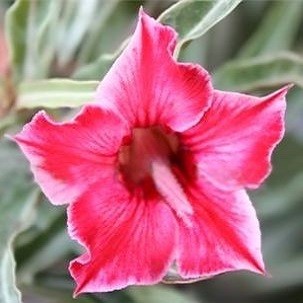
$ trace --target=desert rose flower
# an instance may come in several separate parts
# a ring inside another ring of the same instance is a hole
[[[69,269],[77,284],[75,293],[111,291],[135,284],[142,285],[159,283],[171,267],[175,268],[182,279],[199,279],[234,270],[247,270],[261,274],[265,273],[261,250],[259,225],[255,211],[246,193],[245,188],[257,188],[271,170],[270,159],[273,149],[283,136],[286,87],[262,98],[237,93],[218,91],[212,87],[209,74],[199,65],[176,62],[172,56],[176,43],[177,33],[171,27],[162,25],[141,10],[136,30],[127,47],[101,82],[96,92],[95,103],[83,107],[77,117],[66,123],[53,122],[42,110],[14,138],[30,162],[36,181],[50,201],[56,205],[68,203],[68,233],[85,248],[85,253],[71,262]]]

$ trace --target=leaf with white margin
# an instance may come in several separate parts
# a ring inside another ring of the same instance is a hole
[[[158,19],[160,22],[171,26],[178,32],[179,36],[178,42],[175,53],[177,54],[182,46],[189,41],[199,38],[235,9],[242,0],[218,0],[208,1],[186,0],[178,2],[162,13]]]
[[[94,97],[95,91],[99,83],[98,81],[78,81],[67,79],[61,79],[51,79],[22,82],[20,85],[16,104],[17,108],[35,108],[39,107],[48,108],[74,108],[92,102]]]

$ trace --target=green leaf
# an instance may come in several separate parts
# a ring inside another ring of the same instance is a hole
[[[57,23],[59,19],[59,15],[61,10],[61,6],[63,5],[63,1],[57,0],[51,1],[39,1],[42,2],[46,2],[43,7],[37,7],[37,11],[39,8],[39,15],[42,15],[37,17],[36,25],[37,29],[36,34],[37,35],[36,42],[36,57],[34,58],[32,63],[36,66],[39,61],[39,68],[36,72],[37,78],[47,76],[50,74],[50,68],[55,55],[56,49],[56,40],[58,31],[57,27]],[[61,46],[61,50],[66,49]],[[32,43],[32,41],[28,41],[28,43]]]
[[[44,214],[45,221],[49,221],[46,229],[36,234],[31,240],[31,241],[17,248],[15,254],[18,265],[18,274],[19,280],[26,284],[30,284],[33,280],[35,274],[49,267],[65,257],[73,251],[74,247],[74,243],[68,237],[66,231],[66,215],[60,210],[51,221]],[[41,215],[40,211],[37,215]]]
[[[253,57],[259,55],[276,53],[276,52],[289,49],[292,45],[298,32],[302,17],[303,3],[302,1],[275,1],[271,3],[270,9],[263,19],[259,27],[253,36],[248,41],[246,45],[241,50],[239,54],[241,58]]]
[[[86,65],[83,66],[76,70],[73,76],[74,79],[82,80],[93,79],[102,79],[110,68],[114,62],[116,60],[117,56],[116,54],[103,54],[94,62],[90,64]]]
[[[113,25],[111,19],[113,14],[117,12],[119,1],[117,0],[113,0],[109,1],[97,1],[100,7],[95,12],[94,20],[98,20],[95,22],[95,26],[89,28],[89,30],[83,40],[80,51],[79,50],[78,62],[82,64],[90,61],[95,55],[98,50],[97,56],[99,57],[101,49],[100,44],[95,42],[111,37],[109,34],[105,35],[104,31],[107,24],[112,33]]]
[[[31,179],[28,174],[28,168],[21,154],[6,141],[0,141],[0,195],[1,199],[0,206],[0,220],[1,224],[0,235],[0,303],[21,303],[21,295],[16,287],[15,268],[15,263],[12,250],[13,242],[17,234],[26,228],[30,223],[33,218],[35,206],[39,192],[33,186]]]
[[[58,25],[58,30],[57,57],[59,65],[63,65],[75,59],[76,52],[77,54],[77,60],[83,56],[82,49],[90,50],[96,47],[96,43],[99,38],[99,34],[107,20],[117,4],[119,0],[103,1],[94,0],[86,1],[74,1],[66,1],[62,11]],[[93,20],[93,26],[91,25]]]
[[[227,64],[215,71],[213,78],[216,87],[220,89],[242,91],[252,91],[260,89],[276,87],[281,86],[287,83],[293,83],[299,86],[303,87],[303,58],[291,52],[285,52],[274,56],[262,57],[258,57],[250,59],[243,59],[235,60]]]
[[[73,78],[86,80],[95,79],[102,79],[111,66],[126,46],[130,39],[130,37],[124,39],[126,29],[130,28],[130,24],[138,10],[138,2],[132,2],[112,0],[104,3],[102,14],[98,14],[96,18],[98,25],[89,31],[88,35],[85,37],[81,46],[77,60],[78,66],[74,73]],[[116,48],[116,40],[121,42],[121,38],[123,42]],[[116,51],[108,53],[112,49],[116,49]],[[111,38],[116,36],[116,39]]]
[[[20,84],[18,96],[16,104],[17,108],[35,108],[39,107],[50,108],[60,108],[64,107],[71,108],[78,107],[93,101],[95,91],[99,81],[77,81],[66,79],[50,79],[48,80],[41,80],[25,82]]]
[[[70,60],[72,59],[80,44],[83,39],[88,32],[89,28],[94,28],[91,23],[94,18],[94,14],[97,12],[103,12],[98,5],[101,1],[91,0],[93,1],[66,1],[62,17],[59,24],[59,33],[60,37],[57,44],[58,50],[58,60],[60,65],[66,64]]]
[[[52,0],[54,1],[41,1],[17,0],[10,8],[6,15],[6,28],[13,72],[15,80],[39,78],[45,77],[48,73],[50,64],[53,57],[55,46],[55,32],[57,19],[61,10],[62,1]]]
[[[115,53],[111,54],[102,54],[97,60],[90,64],[86,65],[85,65],[77,70],[73,76],[73,78],[81,80],[92,79],[102,79],[110,68],[117,58],[121,53],[128,43],[130,39],[126,39]]]
[[[129,296],[137,303],[166,303],[170,302],[177,303],[196,303],[197,301],[192,298],[188,295],[186,295],[178,290],[167,285],[163,286],[164,285],[156,285],[158,286],[138,287],[131,287],[126,290]],[[201,301],[198,302],[202,303]]]
[[[170,7],[159,16],[158,20],[175,28],[179,35],[179,39],[176,51],[177,55],[181,47],[187,42],[200,37],[235,9],[242,0],[218,0],[208,1],[186,0],[178,2]]]
[[[94,26],[92,27],[84,38],[79,50],[79,53],[77,58],[77,62],[80,67],[98,60],[102,54],[113,53],[115,49],[119,48],[120,42],[125,40],[126,35],[132,31],[134,21],[138,13],[139,5],[144,1],[126,1],[113,0],[109,1],[98,1],[102,6],[99,11],[97,11],[94,17]]]
[[[41,234],[45,234],[42,236],[46,238],[49,233],[49,229],[53,230],[54,229],[59,232],[59,229],[57,225],[61,226],[63,230],[66,226],[65,220],[61,219],[63,222],[59,221],[57,217],[62,217],[62,213],[64,213],[64,208],[60,207],[54,207],[47,199],[42,193],[40,197],[36,212],[37,213],[35,221],[29,229],[22,233],[22,237],[18,237],[16,240],[16,250],[15,254],[18,264],[22,266],[22,262],[31,254],[26,252],[25,246],[30,245],[34,242],[36,242],[37,237],[41,236]],[[18,253],[21,256],[18,259]],[[38,247],[40,245],[34,244]]]
[[[26,34],[28,23],[28,18],[30,5],[29,1],[16,1],[7,12],[6,17],[6,25],[8,41],[10,51],[12,67],[16,77],[20,78],[23,75],[24,63],[26,55],[27,47],[26,43],[27,39],[27,34]]]
[[[37,243],[33,241],[32,247],[33,249],[30,256],[26,261],[22,263],[22,267],[18,269],[18,276],[20,281],[25,284],[31,284],[34,280],[35,275],[40,272],[52,266],[58,262],[63,260],[73,252],[73,245],[72,240],[68,238],[66,230],[63,227],[61,232],[51,236],[45,239],[45,243],[43,243],[43,246],[33,247]],[[67,273],[67,267],[66,270]]]
[[[15,114],[10,114],[0,119],[0,138],[2,137],[9,127],[10,127],[16,123],[17,118]]]

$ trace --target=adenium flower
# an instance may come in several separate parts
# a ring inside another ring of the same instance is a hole
[[[85,106],[73,120],[63,123],[53,122],[42,110],[14,138],[30,162],[35,179],[51,202],[57,206],[68,202],[68,233],[85,248],[85,252],[70,263],[70,271],[77,284],[75,293],[113,291],[133,284],[142,285],[158,283],[163,279],[170,268],[176,269],[181,279],[200,279],[235,270],[247,270],[261,274],[265,273],[261,250],[259,225],[255,211],[245,190],[257,188],[271,171],[270,158],[274,148],[281,139],[284,131],[283,120],[287,87],[261,98],[238,93],[219,91],[212,87],[209,74],[197,64],[176,62],[172,56],[176,44],[177,34],[171,27],[162,25],[141,11],[135,32],[128,45],[97,88],[95,102]]]

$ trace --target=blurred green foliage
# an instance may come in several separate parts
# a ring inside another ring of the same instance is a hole
[[[228,274],[198,283],[174,286],[132,287],[125,290],[100,295],[92,294],[80,296],[77,302],[174,303],[210,303],[303,302],[303,57],[303,1],[244,1],[238,6],[239,1],[200,1],[186,0],[170,8],[176,2],[157,0],[135,1],[102,0],[70,1],[17,0],[0,2],[0,16],[6,14],[5,29],[10,51],[10,70],[0,76],[0,134],[13,133],[29,120],[38,108],[45,107],[59,120],[75,112],[66,108],[76,107],[90,100],[96,84],[104,75],[127,42],[127,38],[132,32],[139,7],[143,5],[147,12],[165,23],[172,24],[179,32],[181,37],[179,58],[184,61],[198,62],[210,70],[213,75],[216,88],[261,94],[290,82],[296,83],[288,98],[287,125],[286,135],[273,156],[273,173],[259,191],[251,194],[261,222],[265,260],[272,277],[266,278],[242,272]],[[24,159],[16,147],[5,138],[1,138],[0,153],[0,303],[20,303],[20,294],[15,285],[15,279],[23,295],[23,303],[51,303],[74,302],[72,298],[73,283],[67,271],[68,261],[80,252],[81,248],[66,236],[64,209],[51,207],[34,184]],[[15,263],[12,251],[13,243],[17,266],[15,275]]]

